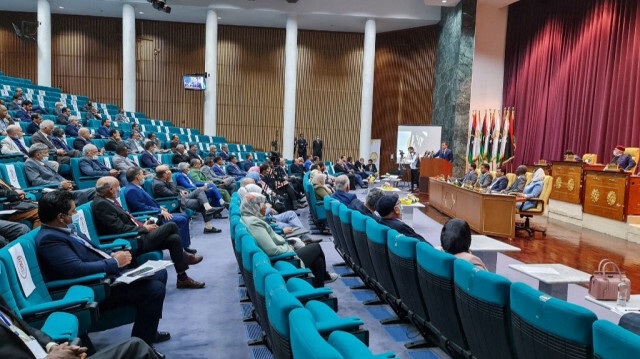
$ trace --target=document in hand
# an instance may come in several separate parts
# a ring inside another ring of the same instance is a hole
[[[153,260],[146,262],[142,265],[136,268],[123,272],[121,276],[115,279],[114,283],[122,283],[129,284],[137,280],[151,275],[169,266],[173,265],[173,261],[161,260]]]

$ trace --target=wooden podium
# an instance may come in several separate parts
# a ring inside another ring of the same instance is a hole
[[[419,189],[421,193],[428,193],[429,179],[431,177],[437,177],[443,175],[446,177],[452,175],[453,164],[446,160],[439,158],[422,158],[420,161],[420,168]]]

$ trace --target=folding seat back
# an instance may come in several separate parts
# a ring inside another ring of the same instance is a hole
[[[250,235],[246,227],[243,223],[239,222],[235,229],[235,244],[234,248],[238,265],[242,273],[242,243],[245,236],[250,236]]]
[[[272,266],[270,261],[264,252],[256,252],[253,257],[254,286],[255,288],[255,298],[253,301],[253,305],[256,311],[258,322],[261,326],[269,339],[270,339],[269,322],[266,305],[266,296],[267,294],[265,285],[265,281],[267,277],[273,274],[278,274],[278,271]]]
[[[330,196],[325,196],[322,204],[326,214],[327,214],[327,223],[332,234],[334,238],[334,242],[334,246],[338,246],[337,241],[335,238],[337,236],[333,220],[333,217],[331,209],[332,199]]]
[[[87,176],[83,175],[80,170],[79,165],[79,161],[83,158],[71,158],[70,160],[71,172],[75,182],[79,189],[85,189],[89,188],[94,187],[99,177]]]
[[[373,263],[370,256],[366,228],[374,222],[374,220],[358,211],[353,211],[352,216],[352,228],[354,243],[363,272],[369,277],[377,281],[377,279]]]
[[[353,211],[343,204],[340,204],[339,209],[339,216],[341,224],[342,236],[347,251],[351,260],[355,267],[360,268],[361,265],[358,257],[358,253],[356,249],[353,236],[351,219]]]
[[[511,282],[505,277],[480,269],[469,262],[458,258],[454,263],[454,281],[456,302],[462,325],[470,349],[476,358],[482,359],[487,358],[516,358],[511,329],[510,296],[510,290]]]
[[[394,300],[398,298],[398,293],[391,271],[387,246],[387,232],[389,231],[389,227],[375,222],[370,222],[366,229],[369,251],[372,262],[375,268],[376,277],[381,286],[392,296]]]
[[[510,296],[511,314],[513,337],[518,358],[522,359],[545,358],[554,359],[577,358],[591,358],[593,354],[593,336],[592,325],[597,319],[596,315],[587,309],[549,296],[522,283],[515,283],[511,285]]]
[[[342,231],[342,226],[339,215],[339,208],[341,204],[339,201],[335,200],[331,203],[331,212],[333,219],[333,225],[335,229],[334,238],[337,244],[336,248],[344,259],[350,262],[350,258],[348,253]]]
[[[640,336],[626,329],[605,320],[597,320],[593,325],[594,357],[598,359],[608,359],[631,358],[637,357],[640,353]]]
[[[253,270],[252,263],[254,254],[262,251],[258,246],[254,238],[250,235],[244,235],[242,239],[242,267],[241,269],[249,297],[253,303],[255,300],[255,290],[253,274]]]
[[[8,184],[10,184],[17,188],[22,189],[26,191],[31,187],[28,182],[24,168],[24,163],[18,162],[13,163],[0,164],[0,170],[3,180]]]
[[[153,179],[146,179],[143,183],[142,188],[162,206],[166,208],[169,212],[173,212],[177,210],[180,206],[180,200],[176,197],[158,197],[154,196],[152,188]]]
[[[343,359],[343,356],[324,339],[317,330],[313,316],[307,309],[302,308],[298,308],[291,311],[289,315],[290,337],[292,354],[294,358],[319,359]]]
[[[294,309],[303,307],[301,303],[287,291],[284,281],[281,275],[277,274],[270,274],[265,280],[267,317],[268,316],[270,328],[269,329],[271,346],[271,350],[275,358],[282,359],[288,359],[292,358],[290,338],[289,313]]]
[[[457,308],[453,281],[455,256],[436,249],[426,243],[419,243],[416,248],[416,252],[420,287],[430,321],[437,330],[457,347],[457,351],[467,349],[467,345]]]
[[[389,253],[389,258],[391,270],[399,295],[405,309],[418,321],[419,325],[424,326],[429,319],[427,314],[422,295],[419,289],[419,281],[416,260],[416,245],[420,242],[416,239],[402,235],[395,230],[389,230],[387,233],[387,245]]]

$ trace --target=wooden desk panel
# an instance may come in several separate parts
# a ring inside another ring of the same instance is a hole
[[[583,208],[583,212],[603,217],[621,221],[626,221],[627,188],[627,184],[629,180],[629,175],[625,173],[597,171],[586,171],[585,180],[585,187]]]
[[[553,162],[553,177],[554,181],[550,197],[551,199],[577,204],[581,204],[581,188],[583,171],[581,162],[562,162]]]
[[[485,194],[466,189],[430,178],[429,189],[429,200],[431,206],[450,217],[464,219],[474,231],[487,235],[492,235],[509,238],[515,238],[515,196]]]
[[[640,176],[631,176],[629,183],[629,197],[627,209],[627,215],[640,215]]]

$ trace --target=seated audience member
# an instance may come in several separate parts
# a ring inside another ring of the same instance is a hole
[[[313,186],[315,195],[318,202],[319,201],[324,202],[324,197],[333,195],[333,189],[326,185],[326,175],[318,171],[318,172],[314,174],[313,178],[310,177],[310,181]]]
[[[7,103],[7,109],[11,111],[17,111],[21,109],[21,106],[22,100],[20,95],[14,94],[12,97],[12,103],[11,101],[8,105]]]
[[[311,167],[316,166],[316,169],[327,176],[326,180],[328,185],[333,186],[336,178],[328,174],[325,163],[321,161],[318,161]]]
[[[156,133],[148,133],[146,139],[144,139],[144,143],[146,146],[146,143],[151,142],[155,143],[156,146],[158,150],[161,150],[162,149],[162,145],[160,141],[155,134]]]
[[[498,193],[506,189],[506,188],[508,184],[508,180],[506,177],[506,175],[504,167],[498,167],[496,170],[496,176],[492,182],[488,189],[491,193]]]
[[[132,123],[134,124],[131,124],[130,136],[132,137],[134,134],[138,134],[138,135],[141,139],[142,135],[140,132],[138,123]]]
[[[156,169],[156,176],[152,183],[152,190],[153,196],[157,198],[168,197],[179,197],[182,209],[190,209],[201,213],[204,220],[204,233],[219,233],[222,231],[216,228],[211,225],[210,221],[224,209],[222,207],[218,208],[212,207],[204,191],[200,188],[194,190],[190,192],[185,190],[178,189],[176,183],[172,181],[172,173],[167,165],[159,165]]]
[[[28,226],[24,224],[6,220],[0,220],[0,248],[4,247],[12,241],[25,234],[29,233],[32,230]],[[1,294],[0,298],[2,298]]]
[[[253,159],[253,157],[251,154],[247,154],[246,157],[246,159],[243,164],[243,169],[246,173],[250,168],[255,166]]]
[[[325,257],[321,247],[318,243],[307,245],[294,251],[293,247],[288,244],[287,240],[275,233],[271,227],[264,219],[262,214],[266,209],[265,203],[266,199],[263,195],[253,193],[249,193],[244,196],[240,207],[242,216],[241,221],[247,228],[249,232],[255,239],[259,247],[269,256],[273,256],[290,252],[295,252],[305,266],[311,270],[314,276],[312,285],[317,288],[323,287],[325,283],[335,281],[339,276],[335,273],[329,274],[326,270],[326,266]]]
[[[216,207],[221,206],[225,206],[225,202],[220,193],[215,185],[211,184],[207,184],[200,182],[195,182],[188,174],[190,169],[190,165],[186,162],[182,162],[178,164],[178,172],[176,175],[176,180],[177,186],[181,187],[185,189],[191,189],[202,188],[205,193],[209,199],[209,202]]]
[[[57,116],[57,123],[61,125],[68,125],[70,122],[71,110],[67,107],[63,107],[61,111]]]
[[[24,100],[26,101],[23,101],[21,107],[15,113],[15,118],[27,123],[32,121],[32,111],[31,111],[33,106],[32,102],[28,100]]]
[[[72,157],[81,157],[81,152],[73,149],[68,146],[63,129],[59,127],[54,127],[50,137],[50,140],[53,144],[57,150],[63,150],[65,156]]]
[[[49,280],[71,279],[93,274],[104,273],[113,277],[118,276],[123,269],[131,263],[132,259],[131,253],[127,251],[108,253],[98,248],[73,225],[72,217],[76,212],[76,206],[71,195],[63,191],[55,191],[45,194],[39,201],[40,216],[44,224],[35,239],[36,246],[43,274]],[[157,329],[161,317],[166,288],[167,273],[165,269],[127,285],[111,286],[109,294],[99,307],[101,311],[132,305],[136,307],[136,315],[131,336],[140,338],[148,344],[171,338],[169,333],[159,333]],[[100,212],[100,216],[106,215]]]
[[[116,177],[120,176],[120,171],[115,169],[110,169],[99,160],[97,148],[93,145],[89,144],[84,147],[82,151],[84,156],[78,163],[80,171],[83,176],[95,177],[110,176]]]
[[[341,159],[338,159],[334,165],[334,172],[336,176],[343,175],[347,176],[349,180],[350,184],[350,187],[355,189],[356,187],[356,179],[354,174],[350,172],[350,171],[347,166],[343,163]]]
[[[198,251],[190,248],[191,242],[189,224],[189,218],[186,214],[180,213],[171,213],[165,208],[160,206],[141,186],[145,179],[145,175],[142,169],[138,167],[131,167],[126,172],[126,178],[128,183],[125,188],[125,197],[129,211],[136,212],[157,211],[156,215],[160,224],[171,222],[175,223],[178,227],[183,247],[186,252],[194,254]]]
[[[470,252],[471,238],[471,231],[467,222],[461,219],[453,218],[446,222],[442,229],[440,238],[442,249],[446,252],[453,255],[458,258],[465,260],[473,264],[477,267],[483,270],[487,270],[487,269],[481,259],[477,257]]]
[[[217,174],[221,172],[216,172],[213,170],[215,157],[207,156],[204,160],[204,162],[200,170],[207,180],[213,182],[220,190],[220,188],[224,189],[231,194],[236,191],[236,181],[232,176],[224,175],[224,171],[221,171],[223,175],[221,176]]]
[[[126,146],[121,145],[116,148],[116,154],[112,159],[112,164],[115,169],[120,171],[119,179],[121,183],[128,183],[126,177],[126,172],[131,168],[140,168],[132,159],[128,158],[128,150]],[[148,171],[141,169],[146,180],[147,179],[151,179],[155,176]]]
[[[392,195],[385,195],[380,198],[376,204],[376,210],[381,218],[379,222],[397,231],[401,234],[406,236],[415,238],[423,242],[427,241],[409,226],[402,221],[402,212],[400,200],[397,194]]]
[[[626,147],[619,145],[615,147],[613,153],[613,157],[610,162],[617,165],[621,169],[628,171],[632,170],[636,165],[635,160],[628,154],[624,154]]]
[[[273,170],[267,162],[260,165],[260,181],[264,184],[263,189],[268,188],[276,194],[285,198],[284,205],[285,209],[294,211],[307,206],[308,205],[298,200],[299,196],[291,185],[286,179],[283,179],[274,175]]]
[[[19,125],[11,125],[7,127],[7,136],[0,142],[1,146],[1,150],[0,150],[3,155],[16,154],[20,153],[27,157],[29,149],[24,142],[22,130]]]
[[[120,108],[119,111],[119,113],[115,116],[114,121],[119,122],[125,123],[129,123],[130,122],[129,120],[125,115],[125,113],[124,109]]]
[[[376,204],[380,198],[386,195],[383,190],[379,188],[373,188],[368,193],[364,203],[360,202],[354,202],[350,208],[370,217],[379,222],[380,218],[375,212],[376,210],[375,208]]]
[[[25,173],[28,181],[31,186],[40,186],[57,184],[61,190],[70,191],[76,203],[80,205],[92,200],[96,191],[92,188],[80,190],[73,190],[73,184],[64,178],[55,170],[49,165],[53,162],[47,162],[48,154],[48,148],[42,144],[33,144],[29,150],[29,158],[25,161],[24,166]]]
[[[99,112],[96,108],[92,107],[85,114],[85,120],[101,120],[102,118],[99,113]]]
[[[194,159],[198,159],[198,160],[202,161],[202,158],[198,153],[197,145],[196,144],[192,144],[189,146],[189,150],[187,151],[187,155],[190,161]]]
[[[526,183],[526,177],[527,167],[521,164],[516,170],[515,175],[516,173],[516,178],[510,187],[506,189],[505,193],[509,194],[522,193],[525,187]]]
[[[303,185],[302,178],[299,178],[293,175],[289,177],[289,171],[288,167],[284,158],[280,158],[279,166],[275,166],[273,173],[277,181],[284,182],[289,182],[295,191],[297,198],[301,199],[305,198]]]
[[[170,143],[169,144],[169,149],[173,152],[180,143],[180,140],[178,135],[174,134],[171,139]]]
[[[54,126],[53,121],[45,120],[40,123],[40,130],[31,136],[31,144],[43,144],[47,146],[48,150],[52,153],[56,154],[56,162],[63,164],[70,164],[70,157],[76,157],[80,155],[80,153],[72,150],[58,149],[52,141],[51,136],[53,132]]]
[[[337,200],[348,207],[353,208],[359,205],[358,202],[362,203],[356,196],[355,194],[349,193],[350,187],[349,178],[345,175],[341,175],[336,178],[335,183],[335,192],[331,196],[332,198]]]
[[[98,130],[95,135],[94,133],[94,138],[101,139],[107,139],[110,137],[110,133],[111,127],[110,129],[111,121],[108,119],[103,119],[101,123],[101,127],[98,128]]]
[[[126,141],[126,145],[129,150],[130,153],[141,153],[145,151],[144,147],[141,141],[140,140],[140,134],[138,133],[131,133],[131,138]]]
[[[145,151],[141,155],[139,160],[141,167],[148,168],[155,168],[161,164],[155,155],[156,146],[154,142],[149,141],[144,145]]]
[[[211,145],[209,149],[209,154],[208,152],[207,157],[210,157],[215,158],[217,155],[217,149],[216,145]]]
[[[15,123],[12,118],[8,114],[7,109],[4,105],[0,105],[0,135],[7,135],[7,134],[6,130],[8,126],[12,125],[16,124]]]
[[[476,171],[477,167],[476,163],[471,163],[467,173],[466,173],[464,177],[460,179],[460,182],[464,185],[468,183],[473,186],[474,185],[475,185],[478,179],[478,175]]]
[[[92,107],[93,109],[93,104],[91,100],[89,98],[86,103],[81,107],[81,111],[84,112],[89,112]]]
[[[371,159],[365,165],[365,160],[364,158],[360,158],[360,163],[361,171],[364,172],[367,177],[374,176],[376,175],[377,171],[377,169],[375,165]]]
[[[0,177],[0,197],[6,198],[3,201],[3,210],[15,210],[15,213],[4,215],[3,219],[8,221],[17,222],[24,220],[32,221],[32,228],[36,228],[40,226],[40,220],[38,216],[38,206],[27,197],[25,192],[7,183]],[[5,229],[9,227],[4,226]],[[3,227],[1,223],[0,227]],[[1,229],[0,232],[4,232]]]
[[[308,155],[304,162],[305,171],[307,172],[310,171],[310,168],[313,163],[312,156],[310,155]]]
[[[353,160],[351,157],[343,156],[341,158],[341,162],[343,165],[347,170],[347,172],[353,175],[355,180],[361,188],[368,188],[368,183],[364,183],[363,179],[363,175],[365,175],[361,172],[358,172],[353,163],[352,164]],[[355,191],[355,187],[353,187],[354,189]]]
[[[184,145],[180,144],[176,146],[174,153],[172,157],[172,162],[175,166],[176,165],[180,163],[187,163],[189,162],[189,158],[187,154],[185,153],[185,149]]]
[[[230,155],[229,158],[228,163],[226,168],[227,172],[230,176],[233,176],[236,180],[240,180],[242,178],[246,176],[246,172],[241,170],[237,164],[237,159],[235,155]]]
[[[56,102],[54,106],[53,115],[58,116],[62,114],[63,103],[61,102]]]
[[[220,157],[221,156],[217,156],[215,157],[214,158],[214,163],[212,167],[211,168],[214,174],[220,177],[228,177],[233,178],[233,177],[226,174],[224,169],[221,167],[225,165],[225,160]]]
[[[516,202],[523,202],[517,204],[518,208],[522,211],[524,211],[537,206],[538,202],[526,200],[532,198],[539,198],[540,194],[542,193],[545,175],[543,168],[538,168],[533,175],[532,181],[527,185],[525,187],[522,193],[516,193]]]
[[[215,183],[211,181],[205,176],[201,170],[202,166],[200,159],[192,159],[190,162],[189,178],[190,176],[193,181],[209,184],[207,183]],[[220,186],[216,186],[218,190],[225,202],[229,203],[231,199],[229,192]]]
[[[159,225],[148,223],[150,221],[140,222],[128,212],[124,210],[116,200],[120,192],[119,182],[113,177],[101,177],[96,184],[96,191],[97,195],[91,205],[96,227],[100,235],[112,235],[131,232],[138,232],[138,248],[135,254],[140,254],[152,251],[167,249],[169,253],[177,274],[177,289],[197,289],[205,287],[205,283],[196,281],[189,277],[186,272],[189,265],[194,265],[202,261],[202,257],[185,252],[183,248],[178,227],[175,223],[170,222]]]
[[[566,150],[564,153],[564,158],[565,160],[569,158],[573,161],[578,162],[582,162],[582,160],[579,156],[575,155],[573,151],[571,150]]]
[[[293,175],[297,175],[301,178],[303,177],[306,172],[306,169],[303,162],[302,158],[297,158],[296,160],[295,158],[291,166],[291,172]]]
[[[80,128],[78,131],[78,137],[76,137],[73,143],[73,148],[77,150],[82,151],[85,146],[89,144],[93,144],[91,140],[92,136],[87,128]],[[105,150],[103,147],[100,151],[100,155],[103,155]]]
[[[476,184],[480,186],[484,189],[489,187],[491,184],[493,179],[490,172],[490,166],[488,163],[484,163],[482,164],[481,165],[481,174],[478,178]]]
[[[114,152],[119,145],[124,145],[124,143],[121,138],[120,132],[119,131],[115,129],[111,129],[109,132],[109,138],[104,148],[108,151]]]
[[[40,124],[41,124],[43,120],[40,114],[35,113],[31,115],[31,121],[27,127],[26,130],[27,135],[32,135],[36,133],[40,130]]]
[[[20,315],[12,310],[5,300],[0,295],[0,313],[7,322],[9,327],[20,335],[17,336],[9,330],[0,331],[0,353],[3,358],[34,358],[33,351],[27,346],[27,342],[35,340],[39,348],[48,355],[43,358],[47,359],[66,358],[73,359],[86,357],[87,348],[70,345],[66,343],[59,344],[53,341],[48,335],[23,321]],[[166,357],[139,338],[131,338],[121,343],[112,345],[98,351],[90,356],[91,359],[129,359],[133,358],[156,359],[162,359]]]
[[[221,147],[221,151],[218,155],[226,162],[230,161],[229,160],[228,146],[226,145],[222,145]]]
[[[73,116],[72,115],[69,119],[69,124],[66,125],[65,130],[65,135],[69,137],[77,137],[80,129],[79,123],[77,117]]]

